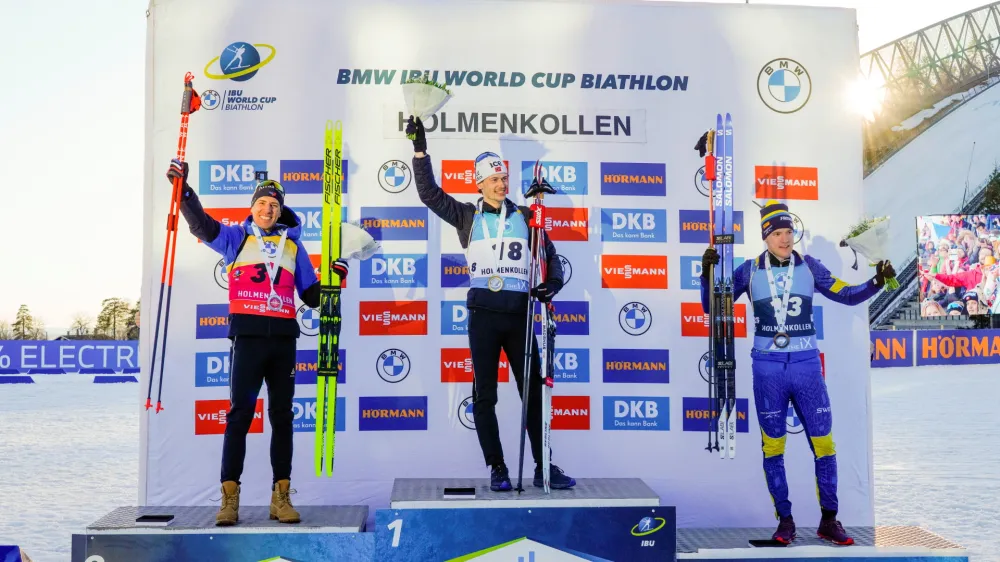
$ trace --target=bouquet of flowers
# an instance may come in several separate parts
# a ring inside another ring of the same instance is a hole
[[[849,247],[856,253],[860,253],[867,258],[872,266],[881,261],[888,262],[887,249],[889,238],[889,217],[883,217],[865,218],[851,228],[849,232],[843,239],[839,245]],[[898,288],[899,284],[895,277],[886,279],[886,287],[889,292]],[[857,269],[857,262],[852,268]]]
[[[444,85],[432,80],[424,74],[416,78],[406,81],[403,85],[404,102],[409,114],[423,121],[437,113],[452,97],[451,91]],[[407,135],[408,139],[413,140],[413,135]]]
[[[374,240],[370,233],[360,226],[360,222],[343,222],[341,225],[341,258],[346,260],[350,259],[367,260],[380,249],[380,243]]]

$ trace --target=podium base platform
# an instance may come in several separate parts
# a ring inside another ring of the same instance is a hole
[[[449,478],[435,479],[401,478],[395,479],[390,499],[390,509],[512,508],[555,507],[617,507],[660,506],[659,496],[644,482],[637,478],[609,478],[577,479],[577,484],[573,488],[562,490],[553,490],[548,494],[533,485],[529,476],[523,482],[524,491],[520,493],[516,490],[501,492],[490,491],[490,479],[466,478]],[[474,489],[474,495],[462,497],[447,497],[461,494],[445,493],[463,489]],[[516,479],[512,479],[512,485],[517,486]]]
[[[301,521],[292,525],[269,519],[269,506],[240,505],[237,525],[221,527],[215,525],[215,518],[219,508],[215,506],[199,506],[177,507],[164,506],[150,507],[119,507],[86,528],[86,534],[159,533],[196,533],[200,534],[247,533],[355,533],[364,531],[369,510],[367,506],[295,506],[300,515]],[[136,524],[136,519],[143,515],[165,515],[173,515],[173,520],[164,526],[149,526]]]

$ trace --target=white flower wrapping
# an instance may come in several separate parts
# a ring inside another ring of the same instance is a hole
[[[440,86],[421,82],[409,82],[402,85],[404,100],[408,113],[424,121],[439,111],[453,96]]]
[[[877,219],[864,231],[844,240],[848,247],[867,258],[870,264],[874,265],[881,261],[889,261],[888,250],[890,221],[888,217]],[[894,278],[887,281],[886,287],[892,290],[898,287],[898,282]]]
[[[380,249],[380,243],[374,240],[370,234],[356,223],[345,222],[341,224],[341,259],[349,260],[350,259],[367,260]]]

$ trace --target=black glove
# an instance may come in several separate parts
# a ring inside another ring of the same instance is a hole
[[[694,148],[696,150],[699,152],[699,156],[703,158],[707,152],[707,143],[709,132],[706,131],[699,139]]]
[[[348,276],[349,270],[349,266],[347,261],[342,259],[336,259],[331,266],[331,268],[339,277],[341,281],[346,280]]]
[[[544,303],[549,303],[558,291],[550,283],[546,282],[538,285],[529,292],[531,296]]]
[[[889,279],[895,277],[896,273],[891,264],[887,260],[881,261],[876,264],[876,270],[875,281],[878,286],[883,286],[888,278]]]
[[[182,178],[182,195],[184,199],[188,199],[193,192],[187,181],[189,169],[189,166],[187,162],[182,162],[177,159],[172,159],[171,164],[166,175],[172,185],[175,178]]]
[[[710,266],[718,264],[720,260],[719,255],[715,249],[710,247],[704,253],[702,259],[702,269],[701,276],[707,279]]]
[[[427,144],[424,127],[420,119],[410,116],[405,131],[408,136],[413,136],[412,143],[413,141],[414,152],[426,152],[427,148]]]

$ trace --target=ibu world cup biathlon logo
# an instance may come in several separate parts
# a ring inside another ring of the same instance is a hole
[[[245,82],[254,77],[258,71],[273,60],[276,53],[274,46],[266,44],[252,44],[244,42],[235,42],[225,47],[220,55],[210,60],[204,69],[204,73],[207,78],[218,80],[229,80],[237,82]],[[258,47],[269,51],[267,57],[262,61]]]
[[[800,64],[792,59],[784,58],[777,58],[764,65],[759,74],[757,87],[760,98],[767,107],[776,112],[786,114],[796,112],[806,105],[811,96],[811,79],[807,70]]]

